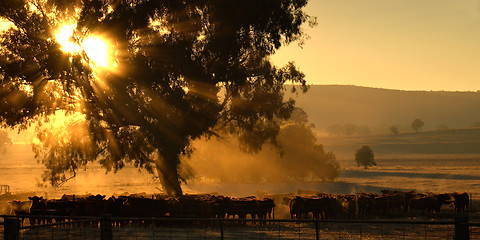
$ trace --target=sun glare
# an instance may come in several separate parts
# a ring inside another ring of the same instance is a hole
[[[72,41],[72,37],[74,32],[75,27],[76,29],[76,24],[65,24],[56,31],[55,36],[56,41],[60,44],[61,48],[61,50],[67,53],[72,53],[72,54],[80,52],[81,48],[78,44]]]
[[[98,36],[91,36],[83,41],[83,47],[86,54],[91,61],[97,66],[105,68],[110,68],[114,67],[113,61],[112,60],[113,52],[107,41]]]
[[[76,42],[72,38],[77,24],[66,24],[61,27],[55,32],[55,39],[60,45],[63,52],[71,54],[77,54],[83,51],[87,57],[89,61],[90,66],[93,67],[109,68],[111,69],[116,67],[114,56],[115,52],[109,43],[104,37],[97,35],[91,35],[81,40]]]

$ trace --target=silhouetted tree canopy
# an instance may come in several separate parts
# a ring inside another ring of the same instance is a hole
[[[272,142],[279,131],[278,119],[289,118],[295,102],[283,98],[284,83],[290,82],[306,90],[304,76],[292,63],[280,69],[270,63],[269,56],[283,45],[303,39],[302,23],[315,21],[302,10],[307,0],[202,0],[192,1],[170,0],[72,0],[1,0],[0,5],[0,18],[6,19],[15,25],[0,36],[0,106],[2,126],[25,128],[36,124],[39,143],[35,148],[36,157],[45,164],[47,170],[43,177],[54,185],[62,183],[72,177],[89,162],[97,161],[109,171],[116,171],[128,163],[157,174],[165,191],[171,195],[182,195],[180,184],[182,178],[178,173],[179,156],[190,153],[190,141],[206,134],[211,135],[221,129],[238,135],[241,142],[251,151],[258,151],[264,142]],[[89,36],[103,36],[114,50],[114,69],[103,69],[93,64],[86,51],[65,52],[56,39],[56,31],[68,22],[77,23],[69,40],[79,45]],[[65,120],[56,120],[51,116],[62,116]]]
[[[411,126],[415,131],[417,134],[419,130],[424,126],[424,122],[420,119],[416,118],[418,119],[416,119],[412,122]]]
[[[365,145],[364,145],[356,151],[355,155],[355,159],[357,164],[357,166],[362,166],[366,169],[369,167],[376,166],[376,162],[374,160],[374,155],[373,151],[369,146]]]

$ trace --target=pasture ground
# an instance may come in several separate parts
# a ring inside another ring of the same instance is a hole
[[[342,223],[319,223],[319,239],[431,239],[453,239],[455,234],[453,225],[400,224]],[[248,223],[244,225],[240,224],[226,223],[224,227],[223,235],[224,239],[316,239],[316,231],[314,223],[281,223],[261,225]],[[137,240],[138,239],[221,239],[221,232],[219,226],[191,226],[175,227],[129,226],[131,227],[114,228],[113,233],[113,239]],[[99,228],[90,226],[82,227],[67,228],[61,227],[22,230],[20,239],[101,239],[101,233]],[[480,239],[480,227],[471,227],[471,239]]]

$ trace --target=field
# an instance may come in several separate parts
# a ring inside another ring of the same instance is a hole
[[[362,192],[379,192],[383,189],[412,190],[419,192],[469,192],[473,198],[474,210],[479,210],[480,190],[480,149],[476,144],[480,142],[480,132],[457,131],[447,132],[428,132],[417,134],[405,134],[397,136],[379,136],[347,138],[337,138],[319,139],[324,144],[327,150],[333,150],[342,166],[342,173],[335,181],[327,182],[312,180],[251,183],[238,183],[198,182],[182,185],[185,193],[198,193],[215,192],[229,196],[261,196],[268,193],[293,193],[326,192],[342,194]],[[37,194],[56,199],[63,194],[72,194],[99,193],[107,195],[145,192],[156,193],[160,191],[160,185],[158,181],[132,167],[127,167],[116,174],[105,175],[105,171],[97,166],[90,166],[88,171],[80,171],[75,179],[58,188],[39,186],[42,168],[33,157],[30,145],[17,144],[12,146],[0,159],[0,184],[8,185],[13,193]],[[360,224],[323,224],[320,228],[321,239],[381,239],[385,237],[392,239],[416,239],[420,236],[426,236],[430,239],[453,239],[453,226],[441,226],[411,225],[370,225]],[[278,224],[265,226],[253,225],[225,229],[225,239],[315,239],[315,230],[312,226],[299,224],[287,225]],[[153,238],[170,239],[217,239],[220,233],[218,229],[192,229],[188,230],[172,228],[167,229],[155,228],[126,228],[114,230],[114,238],[131,239]],[[35,239],[42,235],[51,236],[54,230],[59,232],[54,236],[65,236],[70,239],[85,238],[85,232],[92,234],[91,239],[99,239],[99,230],[94,230],[59,228],[60,229],[26,230],[22,232],[23,239]],[[371,145],[376,154],[377,166],[366,170],[356,165],[353,159],[354,150],[364,144]],[[284,205],[277,205],[276,218],[288,218],[288,208]],[[480,230],[477,226],[472,231],[473,240]],[[446,149],[441,145],[457,146]]]
[[[216,192],[220,194],[231,196],[246,196],[257,195],[262,192],[273,193],[296,193],[300,190],[343,194],[361,192],[378,192],[383,189],[412,190],[420,192],[469,192],[475,200],[480,198],[480,129],[468,129],[405,134],[394,136],[387,135],[381,136],[319,139],[327,150],[333,150],[343,168],[341,175],[335,181],[327,182],[312,180],[251,183],[241,183],[195,182],[183,186],[185,193],[197,193]],[[52,198],[58,197],[66,193],[71,194],[100,193],[108,196],[114,194],[146,192],[150,193],[159,192],[160,183],[144,172],[140,172],[132,167],[127,167],[116,174],[109,173],[105,176],[105,171],[97,166],[90,166],[89,170],[78,172],[77,178],[58,188],[44,187],[39,186],[42,170],[42,165],[38,164],[33,157],[30,145],[24,145],[18,144],[11,147],[7,153],[0,158],[0,184],[9,185],[13,193],[32,192]],[[364,144],[370,145],[376,154],[377,166],[367,170],[356,166],[353,157],[355,149]]]

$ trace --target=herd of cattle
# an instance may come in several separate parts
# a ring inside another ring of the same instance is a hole
[[[212,194],[186,195],[175,198],[162,195],[154,195],[150,196],[134,195],[105,198],[105,195],[93,195],[85,196],[65,195],[58,199],[46,199],[37,196],[29,197],[30,201],[11,201],[11,214],[30,216],[30,224],[48,223],[50,219],[57,221],[63,221],[71,216],[82,217],[101,217],[108,213],[114,218],[153,218],[170,217],[183,218],[187,217],[206,218],[245,218],[272,219],[275,205],[273,197],[267,197],[259,199],[253,197],[235,198]],[[339,195],[320,193],[308,196],[286,196],[279,203],[288,205],[291,218],[296,219],[312,218],[316,219],[355,218],[371,218],[377,216],[384,216],[393,212],[417,212],[440,213],[442,205],[449,205],[456,212],[465,212],[469,206],[469,197],[467,193],[422,194],[413,192],[385,191],[381,195],[369,193],[359,193],[355,195]],[[40,216],[54,216],[51,218],[46,218]]]
[[[402,191],[392,191],[384,190],[382,195],[367,193],[361,193],[354,195],[337,195],[321,193],[306,197],[296,196],[289,200],[290,215],[292,219],[303,219],[310,215],[315,219],[326,219],[345,218],[349,219],[356,218],[370,218],[380,216],[388,216],[396,213],[400,213],[405,216],[409,213],[440,213],[443,205],[453,206],[455,213],[464,213],[469,207],[469,195],[466,193],[452,193],[436,194],[432,193],[424,194],[411,191],[406,192]]]
[[[183,218],[221,218],[230,217],[242,219],[248,215],[254,218],[264,219],[273,217],[274,201],[268,198],[262,199],[258,199],[254,197],[234,198],[211,194],[191,195],[185,195],[175,198],[162,195],[153,195],[149,197],[134,194],[134,195],[105,198],[105,195],[94,195],[86,196],[64,195],[59,199],[45,199],[42,197],[29,197],[30,201],[11,201],[11,214],[29,216],[30,224],[46,223],[51,219],[57,221],[63,221],[71,216],[80,217],[101,217],[109,213],[114,218],[160,218],[164,217]],[[44,218],[39,216],[54,216],[51,218]]]

